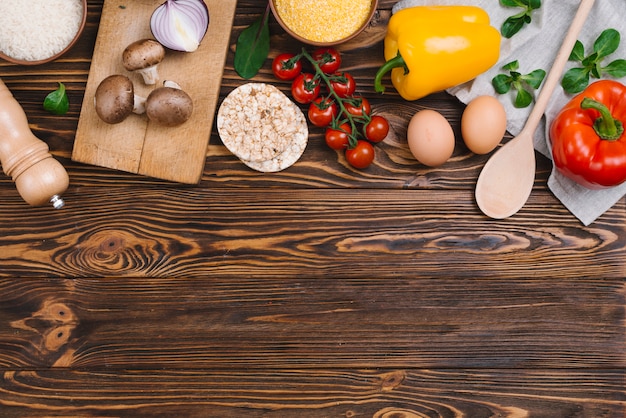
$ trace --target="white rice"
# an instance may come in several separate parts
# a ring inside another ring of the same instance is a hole
[[[76,35],[82,21],[83,6],[81,0],[0,0],[0,51],[6,55],[16,59],[30,61],[37,61],[48,58],[64,50]]]

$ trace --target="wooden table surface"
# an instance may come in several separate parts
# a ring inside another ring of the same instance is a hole
[[[72,162],[70,157],[103,1],[89,1],[88,25],[79,43],[62,60],[31,68],[0,62],[0,76],[23,107],[35,134],[46,142],[71,175],[65,209],[31,208],[22,201],[9,177],[0,176],[0,415],[4,417],[39,416],[323,417],[622,417],[626,415],[625,369],[626,210],[623,200],[587,228],[581,225],[547,190],[548,162],[539,156],[537,180],[527,205],[509,220],[490,220],[477,209],[473,196],[476,179],[488,156],[473,156],[459,140],[451,162],[431,170],[412,159],[405,141],[407,120],[418,110],[431,107],[444,113],[458,133],[462,104],[443,92],[409,104],[392,92],[380,97],[372,91],[373,74],[382,61],[382,39],[393,1],[383,1],[368,32],[343,47],[344,67],[355,75],[359,89],[392,124],[391,137],[378,148],[375,164],[363,172],[349,168],[341,155],[325,146],[320,129],[312,129],[307,149],[299,163],[278,174],[252,172],[225,149],[213,128],[201,183],[189,186]],[[263,12],[264,1],[239,1],[220,96],[245,82],[233,71],[233,46],[239,32]],[[66,84],[72,104],[64,118],[43,112],[41,102],[59,81]],[[272,56],[283,51],[298,52],[300,45],[282,33],[272,19]],[[287,92],[288,84],[272,80],[268,61],[255,80],[271,82]]]

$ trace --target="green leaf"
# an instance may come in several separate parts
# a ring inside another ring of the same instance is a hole
[[[520,31],[523,27],[525,23],[523,18],[509,17],[503,23],[501,27],[501,34],[506,38],[511,38]]]
[[[575,94],[581,92],[585,89],[589,82],[590,78],[589,71],[583,68],[572,68],[566,72],[562,80],[561,84],[566,93]]]
[[[522,8],[522,11],[506,19],[501,26],[500,31],[505,38],[510,38],[517,33],[527,24],[531,23],[533,10],[539,9],[541,6],[541,0],[500,0],[500,4],[505,7],[511,7]]]
[[[532,103],[533,99],[533,95],[529,92],[526,90],[522,88],[523,89],[518,89],[514,105],[517,108],[523,108],[527,107]]]
[[[495,90],[499,94],[505,94],[510,90],[512,79],[508,76],[504,74],[496,75],[492,80],[492,84]]]
[[[594,52],[585,57],[584,54],[584,48],[581,42],[576,40],[576,44],[570,56],[570,60],[579,61],[583,68],[571,68],[563,77],[561,84],[566,92],[574,94],[584,90],[592,77],[598,79],[602,78],[603,74],[606,74],[616,78],[620,78],[626,76],[626,60],[615,60],[603,68],[602,61],[609,55],[616,51],[620,45],[621,35],[617,30],[609,28],[603,31],[595,41],[593,47]]]
[[[502,5],[506,7],[525,7],[526,5],[527,4],[523,1],[521,0],[500,0],[501,5]]]
[[[619,45],[620,41],[620,35],[618,31],[614,29],[605,29],[597,39],[594,44],[594,51],[597,55],[598,59],[604,58],[609,55],[616,51]]]
[[[596,62],[593,66],[589,68],[589,72],[590,76],[597,79],[601,78],[602,68],[600,64],[600,62]]]
[[[619,78],[626,77],[626,59],[619,59],[612,62],[608,65],[601,69],[606,73],[612,77]]]
[[[251,25],[242,31],[238,37],[234,59],[234,67],[237,73],[244,79],[249,79],[255,76],[263,65],[269,54],[270,46],[270,38],[268,20],[269,22],[269,8],[266,9],[265,13]]]
[[[522,80],[535,89],[538,89],[543,81],[546,75],[546,71],[541,69],[537,69],[526,75],[522,76]]]
[[[492,84],[497,93],[504,94],[513,89],[516,93],[514,106],[521,108],[526,107],[533,101],[533,91],[539,87],[545,78],[546,72],[541,69],[535,70],[528,74],[523,75],[518,71],[519,63],[515,60],[503,66],[502,69],[509,71],[509,74],[499,74],[492,79]]]
[[[49,112],[54,114],[61,115],[65,114],[69,109],[69,99],[67,95],[65,87],[63,83],[58,83],[59,85],[58,89],[49,93],[45,98],[43,104],[44,109]]]
[[[573,48],[569,58],[570,61],[577,61],[579,62],[583,60],[585,56],[585,52],[584,45],[578,40],[577,40]]]
[[[582,59],[581,63],[585,68],[589,68],[593,67],[598,60],[599,60],[597,54],[598,53],[594,53]]]
[[[501,68],[504,70],[511,71],[515,71],[519,69],[519,64],[518,60],[516,60],[506,64]]]

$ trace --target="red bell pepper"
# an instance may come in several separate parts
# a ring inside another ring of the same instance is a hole
[[[626,181],[626,136],[623,131],[626,120],[626,86],[614,80],[602,80],[594,83],[564,106],[550,126],[550,136],[552,147],[552,154],[555,166],[563,175],[590,189],[599,189],[618,185]]]

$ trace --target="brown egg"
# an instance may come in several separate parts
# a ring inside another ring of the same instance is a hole
[[[506,131],[507,119],[506,112],[503,106],[495,97],[489,96],[479,96],[472,100],[467,106],[463,113],[461,121],[461,130],[463,139],[467,147],[476,154],[485,154],[491,152],[501,141]]]
[[[450,124],[444,116],[433,110],[422,110],[415,114],[410,121],[407,131],[407,141],[412,154],[422,164],[432,167],[438,166],[446,162],[451,156],[454,150],[455,142],[454,132]]]

